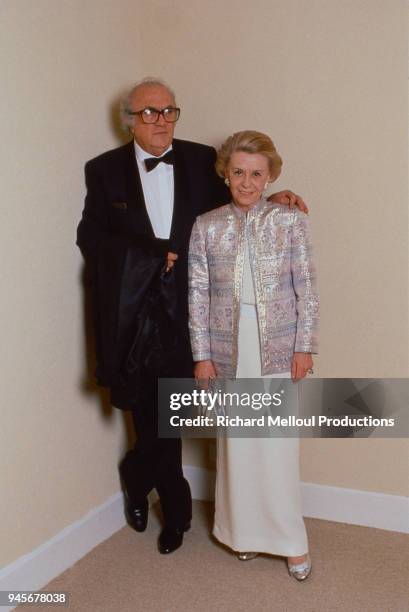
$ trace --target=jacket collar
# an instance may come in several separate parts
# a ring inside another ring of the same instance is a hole
[[[261,197],[258,201],[252,208],[247,211],[245,211],[236,206],[233,201],[230,202],[230,206],[236,216],[240,219],[247,216],[252,217],[263,209],[268,203],[265,197]]]

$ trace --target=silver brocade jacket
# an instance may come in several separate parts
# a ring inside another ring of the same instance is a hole
[[[243,274],[245,239],[247,233],[251,266],[255,291],[257,314],[259,329],[262,375],[285,372],[290,371],[293,352],[316,353],[319,310],[319,300],[316,287],[316,273],[312,258],[308,217],[303,213],[261,199],[247,214],[232,204],[222,206],[198,217],[192,229],[189,253],[189,325],[193,357],[194,361],[212,360],[220,377],[232,378],[236,376],[238,357],[238,332]]]

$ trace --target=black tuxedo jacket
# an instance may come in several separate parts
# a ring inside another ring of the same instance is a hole
[[[173,143],[174,157],[174,208],[169,241],[155,238],[147,211],[135,156],[133,141],[116,149],[107,152],[86,163],[85,170],[87,192],[82,218],[78,228],[77,243],[90,266],[92,276],[98,384],[116,389],[115,395],[122,399],[112,403],[125,408],[127,391],[118,392],[124,360],[128,354],[135,334],[140,332],[141,314],[152,312],[151,305],[162,301],[174,324],[173,335],[180,339],[179,350],[187,352],[191,361],[187,324],[188,314],[187,285],[187,261],[189,241],[192,226],[197,215],[229,201],[229,193],[223,182],[216,174],[214,167],[216,156],[214,148],[196,143],[175,139]],[[161,276],[168,250],[177,253],[178,259],[170,275]],[[177,376],[189,376],[192,374],[181,370]]]

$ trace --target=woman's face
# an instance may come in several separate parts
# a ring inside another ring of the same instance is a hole
[[[226,171],[226,178],[228,178],[230,183],[230,189],[234,203],[243,210],[247,210],[253,207],[260,198],[267,182],[270,181],[268,158],[261,154],[238,151],[233,153],[229,161]]]

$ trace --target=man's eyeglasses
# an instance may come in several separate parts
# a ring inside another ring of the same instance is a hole
[[[169,123],[175,123],[179,119],[180,113],[180,108],[173,107],[169,106],[161,110],[151,107],[147,107],[139,111],[128,111],[128,114],[135,116],[136,115],[140,117],[143,122],[147,124],[151,124],[155,123],[159,120],[159,116],[162,115],[165,121]]]

